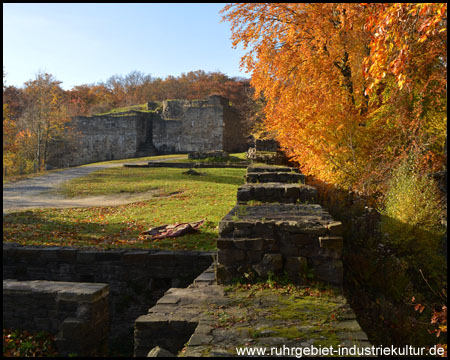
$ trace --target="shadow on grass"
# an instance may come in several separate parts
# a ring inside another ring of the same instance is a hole
[[[26,211],[24,212],[6,214],[3,219],[3,241],[17,243],[23,245],[48,246],[67,246],[85,248],[110,249],[119,248],[141,248],[159,250],[189,250],[208,251],[215,250],[217,233],[215,229],[217,224],[207,221],[198,232],[175,238],[153,240],[139,235],[146,227],[135,222],[125,223],[111,223],[107,221],[101,222],[91,221],[90,217],[80,220],[68,219],[64,221],[47,218],[45,211]],[[90,208],[78,208],[82,211]]]

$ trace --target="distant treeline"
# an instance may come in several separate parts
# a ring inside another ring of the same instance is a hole
[[[154,101],[161,101],[167,99],[201,99],[213,94],[224,96],[229,99],[232,105],[238,109],[246,131],[252,127],[253,119],[258,116],[258,103],[251,99],[253,92],[249,80],[244,78],[231,78],[221,72],[206,72],[201,70],[184,73],[177,77],[156,78],[138,71],[133,71],[126,75],[113,75],[106,82],[78,85],[69,90],[61,89],[61,83],[52,74],[40,73],[33,79],[26,82],[23,87],[7,86],[5,69],[3,75],[3,141],[4,163],[9,170],[9,175],[16,173],[26,173],[44,168],[51,143],[62,141],[69,136],[67,125],[72,116],[89,115],[107,112],[113,109]]]

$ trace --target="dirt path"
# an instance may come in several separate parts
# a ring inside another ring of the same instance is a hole
[[[92,172],[98,171],[106,168],[119,167],[128,162],[96,165],[72,168],[33,178],[21,180],[13,183],[3,185],[3,214],[7,213],[25,210],[33,208],[60,208],[120,205],[140,200],[145,200],[153,197],[157,190],[136,194],[126,193],[104,196],[95,196],[79,198],[65,198],[64,196],[52,193],[55,190],[63,183],[75,178],[84,176]],[[171,158],[169,160],[182,159],[186,158],[186,156],[178,158]],[[162,158],[154,161],[165,161],[169,158]]]

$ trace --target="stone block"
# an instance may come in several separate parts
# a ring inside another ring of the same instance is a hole
[[[217,248],[220,249],[227,249],[234,248],[234,239],[230,238],[221,238],[217,239]]]
[[[148,255],[147,262],[148,266],[152,267],[167,266],[176,266],[177,264],[177,260],[176,256],[175,256],[169,252],[163,251],[165,252],[159,252],[151,253]]]
[[[324,257],[319,258],[312,258],[314,276],[319,280],[336,285],[342,285],[343,281],[343,265],[341,260]]]
[[[264,245],[263,250],[270,253],[278,252],[279,250],[279,245],[277,241],[275,239],[267,238],[268,239],[264,239]]]
[[[72,263],[72,262],[76,261],[77,257],[78,249],[64,248],[59,248],[57,251],[58,260],[61,261],[68,262]]]
[[[338,236],[330,237],[332,236],[329,236],[325,237],[319,237],[319,241],[321,249],[321,255],[338,259],[342,258],[343,241],[342,237]]]
[[[253,224],[249,222],[237,221],[234,224],[234,230],[233,235],[235,238],[242,237],[249,237],[253,232]]]
[[[147,357],[175,357],[175,355],[170,352],[169,351],[159,347],[158,345],[148,352]]]
[[[56,261],[58,258],[58,252],[59,248],[57,247],[46,247],[48,248],[43,248],[39,249],[40,257],[42,261],[50,262],[52,261]]]
[[[127,251],[122,255],[122,259],[124,263],[128,263],[130,264],[137,263],[141,264],[146,262],[148,258],[148,256],[150,252],[148,251]]]
[[[247,188],[239,188],[237,192],[237,201],[240,202],[246,202],[251,200],[252,198],[251,193],[251,189]]]
[[[125,250],[107,250],[103,251],[97,251],[95,257],[96,261],[102,261],[107,262],[111,261],[112,262],[116,262],[121,261],[121,258]]]
[[[247,258],[250,264],[255,264],[260,262],[262,258],[263,254],[263,252],[261,251],[255,251],[251,250],[253,251],[247,251],[246,254],[247,254]]]
[[[218,263],[226,265],[237,264],[245,260],[246,259],[246,255],[244,250],[229,248],[231,249],[219,249],[218,252]]]
[[[299,247],[304,246],[315,244],[317,243],[317,237],[314,236],[310,234],[300,233],[295,234],[291,233],[284,233],[282,238],[288,241],[292,244]]]
[[[281,245],[279,250],[282,255],[287,256],[296,256],[300,255],[300,251],[298,247],[294,247],[290,246]]]
[[[342,236],[343,234],[343,224],[339,221],[333,221],[328,224],[327,227],[328,230],[330,235],[335,236]]]
[[[263,249],[264,245],[264,239],[258,238],[254,238],[256,239],[235,239],[234,241],[234,245],[237,249],[261,251]]]
[[[265,253],[261,262],[255,265],[253,265],[253,268],[260,277],[266,277],[270,271],[275,273],[282,269],[283,265],[283,262],[282,255],[277,253],[273,254]]]
[[[96,257],[97,251],[78,251],[77,256],[77,263],[94,263],[96,259]]]
[[[109,321],[107,297],[109,293],[109,288],[107,284],[60,282],[39,280],[35,281],[27,281],[5,280],[3,284],[3,299],[4,305],[3,318],[4,326],[33,331],[44,330],[57,335],[57,344],[59,355],[66,356],[70,353],[76,353],[80,356],[104,356],[108,353],[104,345],[108,336],[108,325]]]
[[[267,188],[263,186],[257,186],[262,184],[255,184],[257,185],[248,187],[251,198],[248,200],[265,201],[267,202],[266,197],[268,196],[267,192]]]
[[[273,238],[274,234],[274,227],[272,223],[271,222],[257,221],[254,224],[252,231],[253,231],[254,236],[259,237],[261,237],[265,239],[269,239]]]
[[[234,222],[232,221],[226,221],[222,220],[219,224],[219,236],[222,237],[231,236],[234,230]]]
[[[298,274],[303,272],[308,266],[308,262],[306,257],[298,256],[287,256],[286,259],[285,264],[285,268],[288,273],[294,274]]]
[[[217,284],[229,284],[237,273],[237,271],[233,271],[233,269],[222,264],[217,264],[216,271],[216,278]]]
[[[293,186],[285,185],[285,197],[288,199],[293,201],[294,203],[300,196],[300,188],[297,186]]]

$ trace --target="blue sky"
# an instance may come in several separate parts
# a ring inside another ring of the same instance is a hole
[[[63,89],[69,89],[77,85],[94,83],[107,80],[112,74],[125,75],[135,70],[157,77],[176,76],[193,70],[220,71],[231,77],[238,76],[249,78],[250,74],[240,70],[239,62],[244,52],[241,48],[233,49],[230,38],[231,34],[228,22],[220,22],[222,16],[218,13],[226,4],[206,3],[121,4],[117,3],[85,4],[29,4],[11,3],[3,5],[3,65],[6,72],[6,84],[21,87],[25,81],[32,79],[38,71],[49,72],[61,81]]]

